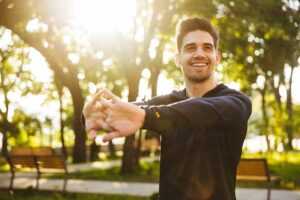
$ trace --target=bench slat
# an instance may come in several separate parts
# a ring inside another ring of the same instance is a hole
[[[36,156],[37,164],[38,162],[39,169],[50,169],[48,168],[55,169],[65,169],[65,162],[63,156],[57,155],[51,155],[47,156]]]
[[[34,156],[11,156],[10,159],[10,163],[12,166],[12,167],[17,169],[24,168],[36,168],[36,164]]]
[[[265,162],[264,160],[241,160],[241,161],[238,166],[237,173],[239,175],[243,175],[264,176],[268,176],[268,174]]]
[[[53,152],[52,148],[47,146],[42,146],[44,147],[15,147],[11,149],[11,155],[52,155],[53,153]]]
[[[237,172],[237,181],[248,181],[267,182],[276,182],[280,179],[276,176],[270,176],[270,175],[266,158],[244,159],[246,158],[242,159],[241,159],[238,165]]]

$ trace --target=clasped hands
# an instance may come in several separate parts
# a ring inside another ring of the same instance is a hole
[[[131,103],[121,101],[121,100],[107,89],[103,89],[97,93],[92,99],[85,104],[83,109],[83,113],[85,120],[85,124],[86,130],[89,134],[89,139],[94,140],[98,131],[103,130],[107,132],[103,137],[103,143],[119,137],[125,137],[133,134],[142,127],[145,119],[146,114],[144,110],[137,106]]]

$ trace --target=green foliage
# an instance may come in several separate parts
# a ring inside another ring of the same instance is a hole
[[[35,81],[35,78],[31,72],[26,66],[31,64],[29,49],[22,40],[11,32],[3,27],[0,27],[0,40],[5,45],[1,45],[0,50],[0,63],[1,97],[0,102],[2,106],[0,112],[0,132],[6,137],[3,137],[3,141],[2,153],[5,154],[7,147],[7,141],[10,141],[12,145],[19,145],[28,144],[35,140],[34,136],[41,132],[41,125],[39,121],[36,117],[30,116],[24,112],[18,103],[18,98],[30,95],[35,95],[41,93],[42,89],[42,83]]]
[[[284,100],[279,92],[279,88],[286,88],[287,95],[291,94],[289,83],[290,78],[289,74],[285,73],[287,66],[291,68],[299,66],[298,60],[300,56],[300,40],[299,36],[300,30],[300,7],[291,6],[291,2],[272,0],[268,1],[250,0],[252,1],[238,0],[229,1],[225,0],[219,0],[215,2],[218,9],[215,21],[221,33],[221,38],[220,49],[223,57],[226,61],[222,63],[220,70],[223,76],[224,81],[234,81],[240,84],[241,90],[249,95],[255,90],[265,97],[266,101],[264,107],[260,110],[266,113],[263,119],[256,118],[252,122],[256,123],[257,133],[261,134],[273,134],[281,139],[285,146],[285,140],[287,137],[290,144],[294,134],[296,133],[294,128],[296,119],[292,117],[295,109],[290,98]],[[264,83],[258,81],[262,76],[265,80]]]
[[[9,171],[9,164],[8,164],[6,159],[4,157],[0,157],[0,172],[5,171],[7,171],[5,172]]]
[[[300,105],[295,105],[294,108],[294,122],[293,126],[295,131],[295,136],[299,138],[300,136]]]

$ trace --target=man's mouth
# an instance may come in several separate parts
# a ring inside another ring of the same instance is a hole
[[[204,67],[208,65],[208,62],[192,62],[191,65],[193,67]]]

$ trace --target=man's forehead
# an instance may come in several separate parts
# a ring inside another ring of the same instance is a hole
[[[183,45],[181,46],[185,46],[191,44],[212,44],[210,45],[214,46],[214,41],[212,36],[207,32],[199,30],[194,31],[187,33],[183,39]]]

